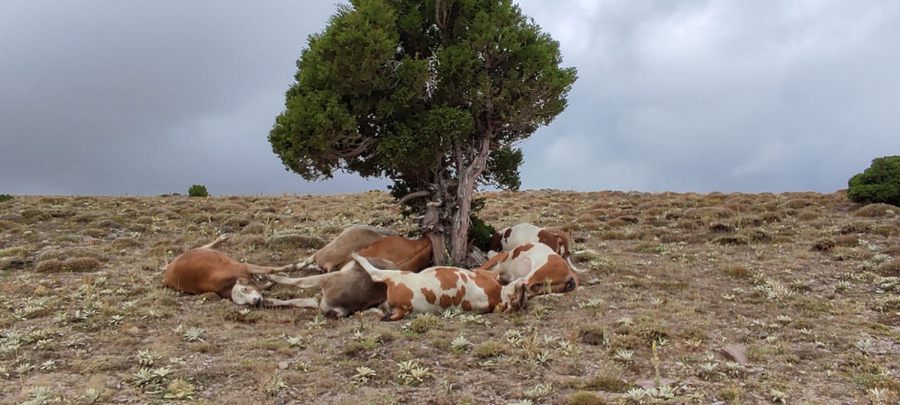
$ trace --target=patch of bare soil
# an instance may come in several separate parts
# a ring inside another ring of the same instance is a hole
[[[325,320],[312,310],[243,308],[214,296],[189,296],[161,287],[162,266],[184,250],[207,243],[224,231],[234,236],[220,249],[234,258],[263,265],[281,265],[304,257],[352,223],[386,226],[406,234],[415,228],[382,192],[334,196],[226,197],[17,197],[0,205],[0,402],[151,403],[188,399],[203,403],[445,403],[449,404],[564,403],[896,403],[900,394],[900,209],[882,206],[866,208],[849,202],[844,193],[726,194],[527,191],[516,193],[487,193],[483,219],[499,228],[521,222],[560,227],[572,233],[578,266],[589,270],[574,293],[535,299],[520,313],[476,315],[449,312],[388,323],[363,314],[339,321]],[[279,287],[271,293],[282,298],[316,294]]]

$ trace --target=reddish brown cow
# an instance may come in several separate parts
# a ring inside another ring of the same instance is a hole
[[[275,306],[298,304],[293,300],[263,300],[260,287],[252,279],[252,274],[266,274],[297,269],[295,265],[289,265],[281,267],[267,267],[237,262],[214,248],[228,239],[228,235],[222,235],[209,244],[183,252],[165,267],[163,285],[181,291],[193,294],[200,294],[212,292],[223,298],[227,298],[240,305],[250,304],[257,305],[264,303]]]

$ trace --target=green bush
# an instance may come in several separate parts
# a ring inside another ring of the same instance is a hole
[[[0,194],[0,202],[4,202],[13,199],[13,198],[11,195],[7,194]]]
[[[195,184],[190,187],[187,194],[191,197],[207,197],[209,196],[207,188],[203,185]]]
[[[851,200],[862,203],[883,203],[900,206],[900,156],[888,156],[874,159],[871,166],[863,172],[852,177],[848,182],[848,195]]]

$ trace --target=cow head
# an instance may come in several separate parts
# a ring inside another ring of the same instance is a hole
[[[257,285],[251,280],[244,277],[240,277],[236,281],[232,289],[231,298],[237,305],[252,305],[257,306],[262,303],[262,295]]]
[[[525,280],[519,279],[501,288],[501,302],[498,306],[505,312],[511,312],[520,310],[525,308],[527,304],[527,285]]]

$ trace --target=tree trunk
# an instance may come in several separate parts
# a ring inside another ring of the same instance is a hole
[[[479,148],[468,166],[458,173],[459,181],[456,192],[456,199],[457,207],[452,217],[451,230],[451,249],[450,253],[452,262],[459,265],[466,261],[468,250],[468,236],[469,230],[472,198],[473,198],[477,179],[480,177],[486,166],[490,148],[490,136],[486,133],[480,141]]]

